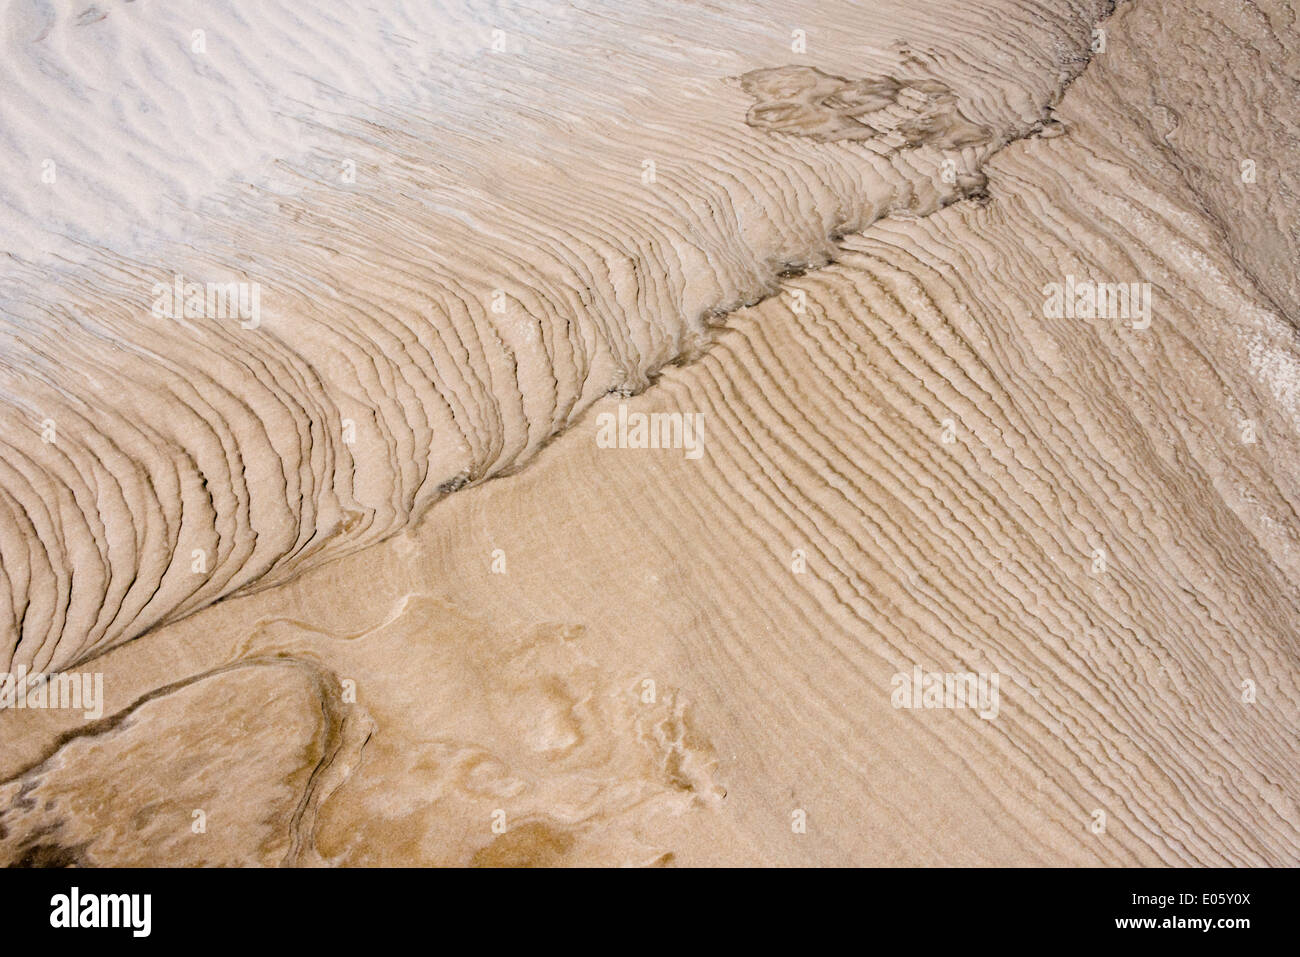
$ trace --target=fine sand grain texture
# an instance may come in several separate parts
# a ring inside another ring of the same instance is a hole
[[[0,671],[55,673],[21,708],[14,684],[0,716],[0,861],[33,865],[1300,865],[1300,40],[1296,9],[1287,3],[889,2],[858,4],[401,4],[320,14],[289,4],[140,3],[7,8],[0,147],[22,175],[4,179],[0,305]],[[70,684],[98,700],[49,708]]]

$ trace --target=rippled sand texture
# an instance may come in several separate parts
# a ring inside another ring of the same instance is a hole
[[[1138,3],[816,5],[766,14],[745,4],[405,9],[353,16],[130,5],[8,16],[5,133],[33,176],[6,191],[0,547],[9,667],[104,672],[105,713],[0,710],[0,857],[35,864],[1300,864],[1298,408],[1296,13],[1286,4]],[[1001,675],[1000,713],[892,708],[891,676],[913,667]],[[1071,276],[1152,284],[1151,323],[1044,316],[1043,287]],[[151,289],[173,278],[260,283],[259,322],[151,316]],[[598,415],[629,410],[704,413],[704,454],[598,447]],[[122,83],[124,116],[97,101],[112,85]],[[192,29],[206,22],[206,53],[187,53]],[[40,183],[43,156],[59,157],[57,182]]]

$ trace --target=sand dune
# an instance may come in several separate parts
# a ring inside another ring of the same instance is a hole
[[[0,708],[0,857],[35,864],[1294,864],[1298,862],[1298,367],[1294,14],[1289,7],[1136,3],[821,5],[769,14],[727,4],[592,8],[500,5],[487,14],[392,3],[378,16],[129,5],[9,16],[5,141],[36,178],[45,153],[59,156],[53,184],[8,184],[0,398],[6,403],[0,529],[7,670],[103,674],[101,708]],[[983,693],[971,707],[911,699],[929,674],[970,675]]]

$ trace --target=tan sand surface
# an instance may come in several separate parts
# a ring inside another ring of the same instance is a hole
[[[106,865],[1293,865],[1300,863],[1300,311],[1297,11],[1287,3],[998,3],[507,5],[483,11],[386,3],[383,17],[216,9],[192,73],[179,83],[197,8],[149,20],[147,3],[82,23],[68,4],[51,25],[9,18],[13,152],[39,170],[42,151],[68,157],[44,196],[8,183],[0,351],[0,669],[103,676],[98,708],[0,707],[0,858],[10,863]],[[256,285],[257,313],[156,315],[176,277]],[[972,706],[920,694],[933,674],[972,677]],[[76,48],[96,28],[112,76],[89,92],[95,59]],[[131,165],[76,128],[109,134],[150,161]],[[114,82],[140,116],[94,112]],[[1076,293],[1091,281],[1116,293],[1090,314]],[[637,447],[642,416],[665,448]],[[38,138],[37,100],[57,106]],[[221,134],[196,121],[227,111]]]

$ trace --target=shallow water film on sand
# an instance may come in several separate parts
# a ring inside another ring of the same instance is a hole
[[[1288,0],[975,0],[556,2],[16,0],[3,7],[0,117],[0,862],[41,866],[1296,866],[1300,856],[1300,18]]]

